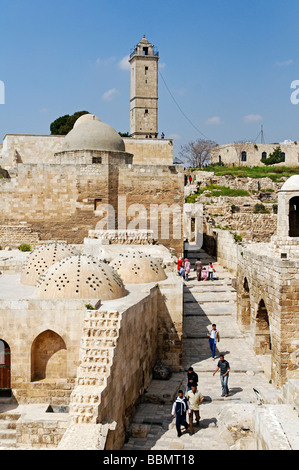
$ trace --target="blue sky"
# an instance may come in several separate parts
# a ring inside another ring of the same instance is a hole
[[[49,134],[49,124],[59,116],[86,109],[121,132],[129,131],[129,106],[130,76],[125,58],[144,33],[150,42],[156,45],[160,53],[160,71],[172,95],[168,91],[160,76],[159,82],[159,131],[174,138],[176,155],[182,145],[204,135],[220,144],[242,140],[255,140],[263,123],[266,142],[280,142],[286,139],[299,140],[299,106],[291,103],[291,82],[299,79],[298,37],[299,2],[294,0],[209,0],[202,1],[154,0],[145,3],[135,0],[0,0],[0,46],[1,50],[0,79],[5,85],[5,104],[0,105],[0,140],[7,133]],[[179,109],[173,100],[173,96],[184,114]]]

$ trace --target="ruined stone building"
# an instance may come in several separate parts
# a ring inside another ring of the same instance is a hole
[[[263,161],[278,147],[280,147],[282,153],[283,161],[276,165],[283,166],[299,166],[299,146],[296,142],[267,144],[263,143],[244,142],[240,143],[233,143],[221,145],[218,145],[211,149],[210,158],[210,162],[214,164],[222,164],[226,166],[262,166],[264,165]]]

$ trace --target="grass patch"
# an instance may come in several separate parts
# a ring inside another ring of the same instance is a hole
[[[212,184],[205,187],[199,190],[198,191],[197,193],[190,196],[186,197],[186,202],[189,203],[194,203],[196,199],[206,191],[208,191],[205,195],[205,196],[210,197],[218,197],[222,196],[229,197],[235,197],[242,196],[240,197],[248,196],[250,195],[248,191],[239,189],[235,189],[223,186],[215,185]]]
[[[213,172],[217,176],[231,176],[235,178],[241,177],[260,178],[264,178],[268,177],[275,182],[281,182],[283,177],[289,178],[293,175],[299,174],[299,166],[294,167],[278,166],[255,166],[251,168],[243,166],[241,167],[237,167],[219,166],[215,165],[202,169],[196,169],[197,172],[201,170]]]

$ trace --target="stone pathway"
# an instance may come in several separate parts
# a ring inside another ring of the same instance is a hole
[[[123,450],[228,450],[231,446],[224,440],[219,438],[219,430],[217,426],[217,414],[223,406],[235,404],[243,404],[258,403],[252,387],[257,389],[271,402],[272,396],[275,401],[276,392],[266,376],[259,360],[245,336],[240,332],[236,320],[236,292],[233,286],[233,276],[213,260],[216,271],[217,280],[197,282],[194,270],[190,272],[189,282],[184,282],[183,368],[185,372],[181,374],[174,374],[171,382],[153,381],[144,397],[146,401],[138,406],[131,428],[132,434],[127,443],[123,446]],[[200,409],[201,419],[199,427],[194,426],[195,433],[191,436],[186,432],[178,439],[175,426],[175,421],[170,418],[172,404],[179,388],[186,389],[186,382],[187,370],[191,365],[198,374],[199,378],[199,384],[198,388],[204,396],[204,401]],[[230,393],[228,397],[221,397],[221,389],[219,371],[215,376],[211,375],[216,369],[220,351],[230,363],[231,370],[229,380],[229,387]],[[221,336],[220,343],[217,343],[216,360],[212,360],[207,335],[212,323],[216,324]],[[201,250],[187,253],[193,263],[198,254],[204,265],[207,265],[211,258]]]

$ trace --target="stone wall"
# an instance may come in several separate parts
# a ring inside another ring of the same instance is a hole
[[[299,292],[299,264],[298,260],[281,259],[267,244],[260,244],[246,247],[243,251],[243,256],[239,257],[237,276],[238,307],[237,316],[240,326],[247,329],[255,350],[257,354],[267,354],[271,356],[271,377],[276,386],[281,386],[290,378],[296,378],[298,373],[297,364],[292,362],[292,354],[299,350],[299,340],[297,323]]]
[[[0,226],[5,226],[27,222],[28,231],[35,239],[44,240],[53,240],[57,239],[77,244],[82,243],[89,230],[94,230],[101,217],[101,205],[110,204],[115,210],[115,226],[102,228],[118,228],[118,205],[121,195],[125,200],[127,209],[134,204],[143,205],[141,216],[142,222],[136,226],[131,227],[137,216],[134,209],[125,213],[126,217],[124,223],[130,228],[141,228],[150,229],[151,204],[161,205],[165,204],[169,207],[175,205],[179,212],[179,218],[174,225],[170,214],[170,231],[169,236],[163,237],[161,225],[166,218],[160,214],[157,219],[158,235],[154,234],[164,246],[175,248],[176,254],[182,253],[182,225],[184,197],[183,192],[183,170],[179,167],[172,166],[130,165],[30,165],[18,164],[18,177],[0,180]],[[173,233],[176,229],[180,229],[179,237]],[[5,233],[2,240],[0,236],[0,246],[5,239]]]
[[[219,157],[221,157],[221,161],[224,165],[229,166],[233,165],[238,166],[264,166],[264,164],[261,160],[263,151],[267,153],[267,157],[280,145],[281,151],[285,153],[285,162],[276,164],[280,166],[299,166],[299,144],[256,144],[249,142],[245,142],[243,143],[233,143],[212,148],[210,155],[211,163],[219,163]],[[245,162],[242,162],[241,155],[244,150],[247,154],[247,158]]]
[[[79,347],[82,328],[82,323],[85,311],[85,305],[90,301],[86,300],[40,300],[34,299],[10,300],[0,299],[0,308],[1,338],[8,343],[11,353],[11,386],[14,395],[19,403],[49,403],[54,397],[57,404],[68,404],[70,393],[73,387],[73,380],[76,376],[79,357]],[[39,358],[42,350],[47,350],[47,336],[49,332],[61,341],[51,361],[49,356],[48,361],[43,370],[45,379],[50,379],[48,383],[41,384],[31,380],[38,365],[34,366],[34,358]],[[36,339],[39,338],[38,347],[34,349]],[[16,281],[13,277],[11,282]]]
[[[160,139],[138,138],[123,138],[125,145],[125,151],[134,155],[133,160],[134,165],[173,165],[173,141],[169,139]]]
[[[7,134],[4,138],[3,145],[0,145],[0,166],[7,169],[13,169],[18,163],[29,164],[52,164],[59,163],[58,159],[64,158],[62,153],[59,157],[54,155],[61,152],[65,136],[55,135],[45,135]],[[152,139],[123,137],[126,152],[134,155],[133,164],[159,165],[173,165],[173,141],[169,139]]]

